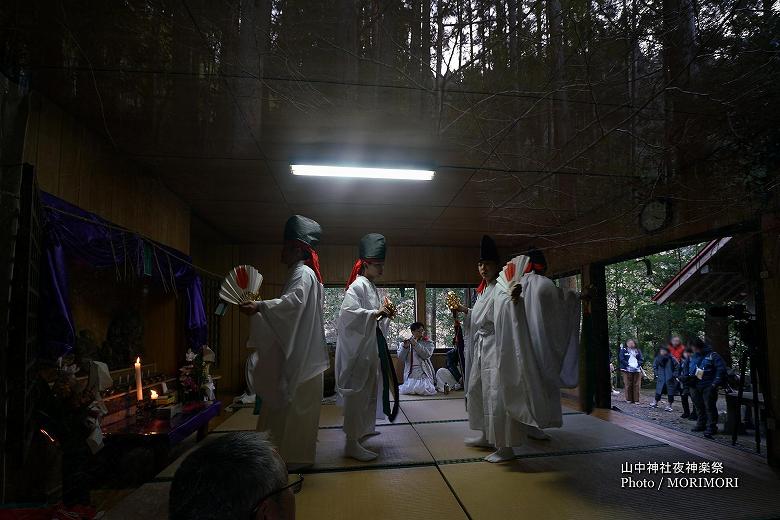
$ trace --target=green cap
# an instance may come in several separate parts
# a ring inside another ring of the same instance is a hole
[[[386,253],[386,241],[383,235],[376,233],[370,233],[361,238],[359,248],[359,257],[362,259],[384,260]]]
[[[284,241],[297,240],[307,244],[313,248],[319,243],[322,231],[321,227],[316,221],[300,215],[294,215],[287,220],[284,230]]]

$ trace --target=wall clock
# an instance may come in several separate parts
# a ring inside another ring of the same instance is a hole
[[[661,198],[652,200],[644,205],[640,214],[640,227],[646,232],[650,233],[659,231],[668,225],[671,219],[671,205],[669,201]]]

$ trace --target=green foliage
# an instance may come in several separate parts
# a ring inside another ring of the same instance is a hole
[[[700,250],[700,246],[694,245],[646,256],[652,267],[652,273],[648,274],[646,264],[640,260],[631,260],[606,266],[608,315],[610,343],[616,354],[620,344],[631,338],[635,338],[646,359],[652,362],[656,348],[659,344],[667,342],[671,335],[678,335],[684,339],[693,335],[703,335],[705,311],[702,304],[684,304],[668,303],[661,305],[651,301],[652,296],[674,277],[685,264]]]
[[[437,348],[443,348],[450,347],[455,334],[453,316],[444,299],[445,294],[450,290],[456,293],[464,304],[469,305],[469,289],[461,287],[452,287],[448,288],[426,288],[426,317],[429,333]]]
[[[382,301],[386,295],[397,307],[397,315],[391,323],[387,339],[391,346],[398,338],[402,330],[407,329],[410,324],[415,321],[415,287],[379,287],[379,294]],[[344,287],[325,287],[324,322],[326,341],[330,343],[335,343],[337,322],[345,292]]]

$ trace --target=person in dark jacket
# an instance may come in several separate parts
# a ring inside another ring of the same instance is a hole
[[[727,372],[725,363],[720,355],[713,351],[712,347],[699,338],[694,338],[690,343],[694,353],[690,362],[689,380],[691,383],[690,394],[698,412],[697,424],[691,431],[704,432],[705,437],[711,438],[717,431],[718,411],[717,406],[718,388],[725,383]]]
[[[693,350],[690,346],[686,346],[682,356],[678,373],[678,383],[677,387],[680,393],[683,410],[682,418],[686,418],[690,420],[697,420],[697,414],[695,404],[692,413],[690,407],[690,389],[687,381],[690,374],[691,358],[693,354]]]
[[[623,376],[625,392],[625,401],[638,404],[640,399],[640,391],[642,375],[641,369],[643,361],[642,353],[637,347],[635,340],[628,339],[624,347],[622,345],[619,354],[619,367]]]
[[[667,346],[660,346],[654,360],[653,367],[656,386],[656,390],[655,401],[649,406],[656,409],[664,391],[668,398],[668,404],[664,410],[668,412],[673,411],[672,405],[674,400],[675,384],[678,373],[679,365],[675,357],[670,354]]]

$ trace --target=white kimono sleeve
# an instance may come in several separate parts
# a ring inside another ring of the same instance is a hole
[[[402,341],[398,343],[397,352],[397,358],[406,365],[407,360],[409,356],[410,348],[404,348],[404,342]]]
[[[472,312],[470,311],[466,313],[461,323],[464,343],[464,357],[463,378],[463,388],[466,395],[468,394],[470,370],[472,361],[472,354],[474,346],[473,334],[472,330],[471,319]]]
[[[428,360],[432,355],[434,351],[435,347],[434,343],[429,340],[420,339],[412,348],[415,348],[415,354],[422,360]]]
[[[531,272],[521,279],[523,299],[530,337],[539,357],[544,360],[546,371],[550,376],[557,374],[559,387],[572,388],[578,384],[579,368],[579,335],[581,312],[581,303],[576,292],[559,288],[548,278]]]
[[[541,428],[560,427],[562,422],[558,370],[554,369],[552,375],[548,372],[552,368],[546,365],[545,358],[537,354],[530,337],[525,308],[522,301],[515,305],[504,291],[497,291],[494,302],[495,306],[496,342],[499,353],[498,367],[501,395],[507,412],[511,418],[521,423]]]
[[[347,395],[362,391],[368,378],[369,370],[375,369],[378,359],[378,348],[376,334],[377,321],[375,315],[378,308],[367,308],[370,304],[367,282],[360,276],[356,281],[351,284],[346,293],[342,305],[338,321],[338,334],[336,354],[336,384],[340,395]]]
[[[321,313],[317,296],[322,288],[306,267],[299,267],[292,272],[280,297],[259,302],[258,312],[250,317],[251,327],[247,347],[256,350],[258,358],[253,371],[254,390],[262,397],[265,404],[273,408],[284,405],[292,398],[299,384],[327,368],[327,359],[324,347],[324,334],[322,330]]]

